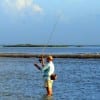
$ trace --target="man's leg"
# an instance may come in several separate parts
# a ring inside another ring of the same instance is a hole
[[[53,81],[52,80],[48,80],[47,83],[47,87],[46,88],[48,97],[49,95],[50,97],[53,93],[52,89]]]
[[[53,95],[52,94],[52,88],[46,87],[48,97],[49,96]]]

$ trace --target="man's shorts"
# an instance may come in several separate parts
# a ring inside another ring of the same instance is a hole
[[[44,86],[47,87],[52,88],[53,82],[53,80],[47,80],[44,82]]]

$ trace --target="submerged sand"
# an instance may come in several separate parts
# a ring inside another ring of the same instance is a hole
[[[51,55],[55,58],[100,58],[100,54],[43,54],[44,58],[45,57],[49,55]],[[42,56],[42,54],[34,54],[20,53],[0,53],[0,57],[15,57],[13,58],[17,57],[24,58],[28,58],[37,57],[37,58]]]

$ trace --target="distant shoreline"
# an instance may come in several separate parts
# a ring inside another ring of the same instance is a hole
[[[38,44],[16,44],[14,45],[2,45],[2,47],[98,47],[96,46],[100,47],[100,45],[52,45]]]
[[[39,45],[27,44],[18,44],[16,45],[3,45],[3,47],[68,47],[68,45]]]
[[[84,59],[95,58],[99,58],[100,60],[100,54],[50,54],[51,55],[55,58],[75,58]],[[45,55],[41,54],[33,54],[19,53],[0,53],[0,57],[6,57],[19,58],[30,58],[37,57],[37,58],[42,56],[47,57],[49,54],[43,54]]]

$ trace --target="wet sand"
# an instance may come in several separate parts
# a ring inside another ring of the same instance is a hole
[[[51,55],[55,58],[100,58],[100,54],[43,54],[44,58],[45,57],[49,55]],[[37,57],[37,58],[42,56],[42,54],[34,54],[20,53],[0,53],[0,57],[11,57],[18,58],[16,57],[23,58],[28,58]]]

